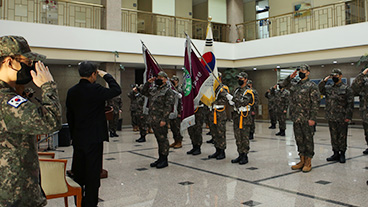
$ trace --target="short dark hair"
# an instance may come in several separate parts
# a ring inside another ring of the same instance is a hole
[[[97,64],[94,63],[89,61],[83,61],[79,63],[79,73],[81,77],[87,77],[87,78],[91,76],[93,73],[97,71]]]

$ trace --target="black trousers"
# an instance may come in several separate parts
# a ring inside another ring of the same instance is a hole
[[[74,151],[73,152],[72,171],[74,175],[74,179],[82,188],[82,207],[96,207],[98,203],[98,198],[100,183],[100,175],[102,167],[102,163],[103,143],[98,143],[96,144],[92,144],[85,146],[73,146]]]

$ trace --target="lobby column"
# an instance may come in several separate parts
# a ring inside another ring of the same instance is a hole
[[[104,16],[102,18],[102,28],[107,30],[120,31],[121,31],[122,27],[121,13],[122,3],[121,5],[121,0],[102,0],[101,2],[102,4],[105,8]]]
[[[243,0],[227,0],[227,23],[231,25],[230,28],[229,41],[234,43],[239,38],[238,31],[236,27],[236,23],[237,24],[244,22],[244,9]]]

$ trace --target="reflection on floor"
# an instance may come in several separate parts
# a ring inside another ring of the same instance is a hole
[[[366,148],[362,128],[349,128],[348,137],[348,149],[346,153],[347,162],[343,164],[336,162],[327,162],[326,158],[332,155],[328,126],[318,126],[314,139],[315,145],[315,156],[312,161],[313,170],[309,173],[303,173],[299,171],[293,171],[289,168],[299,160],[291,124],[287,124],[286,137],[275,136],[277,129],[268,129],[269,123],[256,123],[255,139],[250,143],[249,163],[245,165],[233,164],[229,160],[236,158],[238,154],[236,148],[232,122],[227,122],[227,139],[226,158],[222,160],[211,159],[207,160],[207,156],[215,151],[214,145],[204,143],[212,137],[205,135],[209,129],[203,129],[203,137],[202,154],[195,156],[185,154],[191,149],[191,143],[187,132],[184,136],[183,148],[170,150],[169,161],[169,167],[162,169],[150,168],[149,164],[157,158],[157,145],[153,134],[149,134],[145,143],[136,143],[135,139],[139,138],[139,132],[133,132],[131,128],[125,128],[119,132],[119,137],[110,139],[104,146],[104,169],[108,170],[109,177],[101,182],[99,207],[138,206],[258,206],[278,206],[282,207],[301,206],[368,206],[367,186],[366,181],[368,177],[368,156],[363,155],[362,151]],[[59,147],[65,152],[56,152],[56,158],[68,159],[68,166],[70,170],[72,151],[72,147]],[[48,200],[48,207],[64,207],[63,199]],[[173,142],[172,133],[169,132],[169,143]],[[74,201],[70,196],[69,203],[73,207]]]

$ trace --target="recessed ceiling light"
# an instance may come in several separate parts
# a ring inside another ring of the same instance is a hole
[[[337,61],[335,60],[334,59],[333,64],[337,64]]]
[[[278,64],[276,68],[280,68],[280,66]]]
[[[356,63],[352,62],[351,65],[354,65]]]
[[[324,66],[325,65],[321,65],[322,69]]]
[[[257,70],[257,68],[253,68],[253,70]]]

